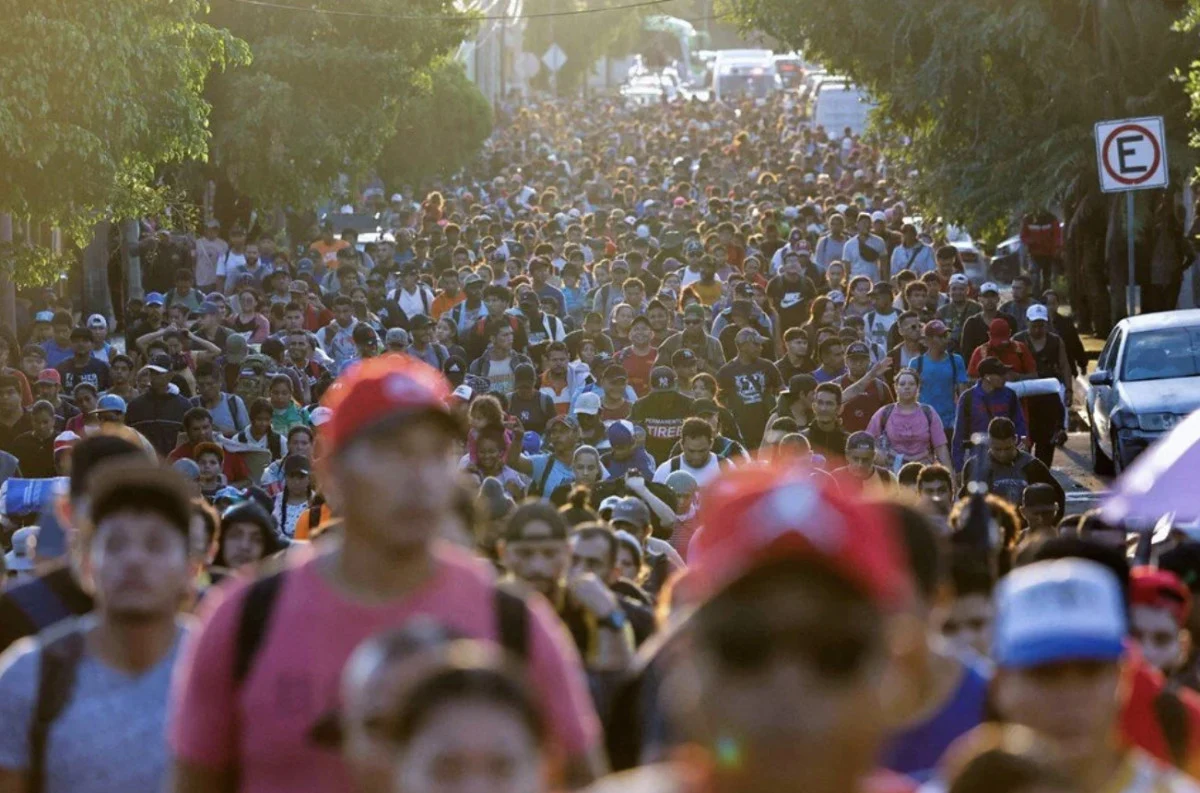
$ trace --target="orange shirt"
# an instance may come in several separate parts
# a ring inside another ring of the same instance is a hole
[[[338,265],[337,257],[337,253],[341,250],[349,247],[350,243],[341,239],[336,239],[331,243],[326,244],[323,239],[319,239],[310,245],[311,249],[315,250],[320,254],[325,265],[329,269],[336,269]]]
[[[448,297],[444,291],[438,294],[431,303],[430,312],[433,319],[437,320],[445,313],[460,303],[465,301],[466,297],[465,293],[459,292],[455,297]]]
[[[310,517],[313,512],[312,508],[305,509],[296,521],[294,529],[294,540],[311,540],[320,533],[317,529],[321,528],[333,518],[331,509],[328,505],[323,503],[319,509],[319,519],[316,527],[312,526]]]

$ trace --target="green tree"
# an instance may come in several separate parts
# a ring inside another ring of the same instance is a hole
[[[397,133],[385,145],[375,170],[389,186],[418,185],[433,177],[447,176],[467,165],[476,154],[492,131],[492,109],[486,98],[467,77],[461,65],[450,58],[444,58],[431,67],[427,82],[420,93],[411,94],[406,100],[398,121]]]
[[[208,94],[213,104],[213,158],[217,171],[259,207],[301,206],[329,196],[341,174],[360,178],[377,161],[385,144],[395,135],[410,102],[430,88],[428,68],[464,38],[474,23],[449,0],[348,0],[323,6],[338,13],[318,13],[309,8],[286,9],[250,5],[224,0],[214,9],[213,20],[249,41],[254,53],[253,66],[221,75],[212,81]]]
[[[628,9],[583,13],[579,11],[628,5],[629,0],[531,0],[524,4],[524,12],[529,15],[524,34],[524,49],[540,57],[555,42],[568,58],[557,76],[557,85],[560,95],[566,95],[581,87],[597,59],[606,54],[617,54],[609,51],[614,43],[635,33],[640,27],[643,13]],[[543,66],[531,82],[536,88],[547,89],[551,86],[550,71]]]
[[[96,221],[142,215],[160,209],[165,196],[155,185],[156,170],[164,164],[204,157],[207,148],[209,107],[201,93],[210,70],[249,59],[244,43],[203,21],[207,5],[201,0],[78,0],[50,2],[43,0],[0,0],[0,87],[0,213],[64,227],[79,244],[88,238]],[[43,280],[59,266],[41,252],[9,249],[0,265],[0,282],[10,274],[20,283]],[[13,321],[10,284],[0,314],[8,324]],[[23,265],[12,273],[15,261]]]
[[[924,0],[880,4],[864,0],[730,0],[731,8],[745,26],[761,30],[865,85],[879,101],[876,123],[889,140],[904,142],[892,149],[904,168],[918,170],[913,193],[923,208],[980,228],[1000,220],[1011,222],[1026,211],[1049,206],[1061,208],[1066,220],[1068,274],[1075,306],[1102,333],[1121,312],[1126,278],[1120,198],[1100,193],[1093,137],[1093,124],[1103,119],[1156,115],[1165,116],[1173,189],[1139,197],[1138,246],[1139,282],[1156,287],[1146,297],[1151,307],[1168,303],[1182,267],[1182,236],[1177,214],[1178,190],[1197,160],[1188,146],[1188,97],[1176,75],[1186,69],[1197,51],[1192,38],[1174,29],[1180,11],[1178,3],[1155,0],[1081,0],[1075,4],[1040,0],[981,0],[965,3]]]

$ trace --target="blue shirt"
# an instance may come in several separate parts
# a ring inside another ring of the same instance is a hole
[[[564,464],[551,454],[530,455],[532,467],[532,480],[535,487],[540,486],[545,476],[545,483],[540,492],[547,498],[560,486],[574,481],[574,474],[570,467]],[[547,476],[546,472],[546,465],[553,465]]]
[[[59,364],[63,363],[74,355],[73,349],[69,346],[65,347],[60,347],[52,338],[42,343],[46,356],[46,368],[57,368]]]
[[[611,453],[606,453],[602,458],[603,466],[609,473],[608,479],[616,479],[621,477],[631,470],[638,472],[647,480],[652,480],[656,469],[656,463],[646,450],[638,448],[631,457],[625,460],[616,460]]]
[[[885,744],[881,764],[889,770],[909,776],[919,782],[928,781],[948,746],[961,736],[983,722],[985,714],[988,681],[981,669],[963,661],[963,675],[957,689],[938,711],[919,724],[912,725],[890,737]]]
[[[947,432],[952,432],[956,414],[955,386],[967,383],[967,374],[966,367],[961,356],[956,354],[949,354],[941,361],[933,361],[926,352],[911,361],[909,365],[919,373],[921,380],[919,401],[932,407],[938,414]]]
[[[818,384],[836,381],[845,375],[847,370],[844,368],[835,373],[829,373],[823,365],[815,369],[811,374]]]

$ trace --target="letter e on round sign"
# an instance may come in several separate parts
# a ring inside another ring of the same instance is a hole
[[[1164,125],[1162,117],[1141,118],[1099,122],[1094,126],[1100,179],[1103,192],[1122,192],[1166,187],[1169,181]]]

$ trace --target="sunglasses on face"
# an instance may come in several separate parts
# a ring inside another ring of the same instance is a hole
[[[780,630],[743,614],[741,619],[724,620],[702,632],[702,641],[711,648],[722,666],[730,672],[749,675],[763,672],[774,662],[785,657],[809,667],[815,675],[832,683],[847,682],[859,675],[869,659],[872,649],[867,637],[833,633],[824,636],[810,627]]]

